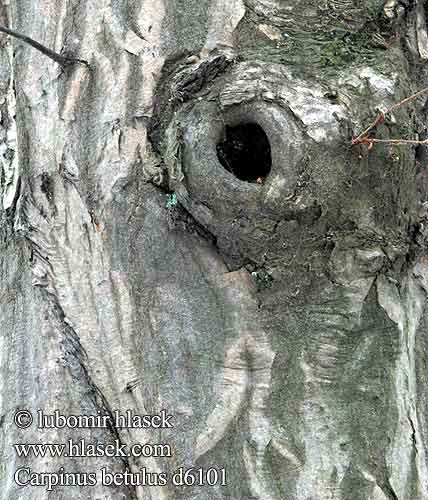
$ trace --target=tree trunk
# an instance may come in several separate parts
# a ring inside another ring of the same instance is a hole
[[[351,143],[377,115],[421,88],[427,76],[428,40],[423,1],[193,0],[59,1],[2,0],[0,23],[28,36],[63,55],[90,63],[61,66],[21,41],[0,34],[1,249],[0,254],[0,496],[2,500],[82,499],[201,500],[424,500],[428,497],[428,368],[427,307],[428,278],[427,233],[428,158],[425,146]],[[425,95],[387,112],[365,139],[426,139]],[[164,424],[119,426],[118,416],[164,415]],[[16,444],[66,444],[62,457],[47,449],[44,458],[30,449],[27,458]],[[58,418],[53,428],[42,428],[42,415],[52,415],[66,416],[68,427]],[[137,456],[106,452],[105,445],[116,443]],[[106,417],[90,427],[78,416]],[[180,485],[176,473],[181,470],[188,484],[200,468],[193,485]],[[69,447],[83,441],[86,447],[81,457]],[[31,412],[34,421],[27,428],[24,410]]]

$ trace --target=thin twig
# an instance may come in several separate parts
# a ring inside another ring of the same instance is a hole
[[[65,57],[44,46],[38,42],[25,35],[5,27],[0,26],[0,31],[17,38],[29,44],[36,49],[59,64],[61,66],[65,68],[70,65],[78,63],[83,64],[89,67],[89,63],[87,61],[73,58]]]
[[[405,104],[428,92],[428,87],[425,87],[414,94],[393,105],[386,113],[389,113],[393,111],[399,107]]]
[[[426,140],[418,140],[396,139],[371,139],[371,138],[367,141],[374,143],[386,143],[394,145],[406,144],[417,145],[428,145],[428,139]]]
[[[381,112],[376,118],[358,137],[352,139],[352,145],[363,144],[367,144],[375,142],[388,142],[394,144],[404,143],[411,144],[428,144],[428,142],[424,141],[416,141],[396,139],[386,140],[376,139],[372,139],[367,136],[376,126],[384,121],[386,116],[401,106],[410,102],[422,95],[428,92],[428,86],[419,91],[397,103],[396,103],[384,112]]]
[[[385,117],[389,110],[385,113],[380,113],[372,123],[357,137],[352,139],[352,145],[363,143],[366,138],[371,130],[384,121]]]

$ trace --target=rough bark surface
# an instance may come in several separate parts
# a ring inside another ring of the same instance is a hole
[[[5,500],[120,500],[426,500],[428,496],[428,348],[427,325],[428,261],[427,248],[428,154],[423,147],[351,146],[351,139],[380,112],[419,89],[427,76],[428,41],[424,2],[412,0],[212,0],[89,0],[2,0],[0,22],[66,56],[90,63],[63,68],[31,47],[0,33],[0,197],[0,499]],[[13,473],[22,466],[37,472],[74,472],[127,471],[173,472],[180,467],[226,468],[227,486],[160,486],[59,486],[48,492],[44,486],[17,486]],[[116,410],[143,415],[165,410],[174,417],[174,429],[104,428],[80,429],[18,429],[12,421],[16,410],[23,409],[68,415],[112,414]],[[219,147],[227,128],[244,123],[258,123],[270,141],[272,164],[270,174],[259,182],[241,181],[219,161]],[[66,443],[70,438],[105,443],[170,443],[173,457],[122,458],[17,457],[14,443]],[[426,97],[395,110],[375,131],[377,138],[426,139]]]

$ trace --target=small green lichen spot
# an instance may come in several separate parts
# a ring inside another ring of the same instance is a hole
[[[167,195],[166,208],[170,209],[171,208],[175,207],[177,204],[177,198],[175,193],[173,193]]]

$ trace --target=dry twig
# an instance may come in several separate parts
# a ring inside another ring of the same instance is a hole
[[[369,150],[373,147],[374,143],[385,143],[393,145],[407,144],[418,145],[428,145],[428,140],[424,140],[420,141],[416,140],[396,139],[377,139],[369,137],[370,132],[375,129],[376,126],[384,122],[386,115],[390,114],[400,107],[410,102],[424,94],[428,93],[428,87],[426,87],[397,103],[384,112],[379,113],[375,120],[361,133],[356,137],[353,138],[351,144],[354,145],[363,144],[367,145]]]
[[[19,39],[27,43],[38,50],[42,53],[56,62],[61,66],[64,67],[77,63],[83,64],[89,67],[88,62],[83,60],[63,56],[48,48],[36,41],[27,36],[15,31],[5,27],[0,26],[0,31]]]

